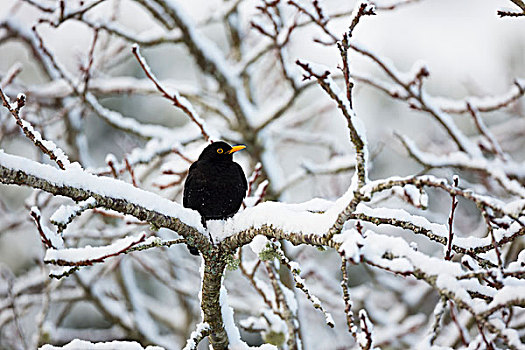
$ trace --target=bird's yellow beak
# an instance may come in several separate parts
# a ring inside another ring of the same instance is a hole
[[[231,154],[244,149],[247,147],[244,145],[235,145],[237,146],[233,146],[231,150],[227,152],[227,154]]]

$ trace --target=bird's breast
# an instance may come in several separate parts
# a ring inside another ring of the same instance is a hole
[[[244,175],[237,164],[232,162],[200,162],[193,164],[190,170],[188,185],[185,189],[185,193],[186,205],[196,210],[206,219],[222,219],[233,215],[240,207],[245,196],[246,188]]]

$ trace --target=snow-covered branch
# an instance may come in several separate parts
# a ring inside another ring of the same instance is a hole
[[[50,349],[103,348],[138,349],[278,349],[522,349],[525,337],[525,252],[525,189],[523,101],[525,86],[519,64],[519,45],[506,45],[519,39],[518,18],[492,21],[496,8],[484,0],[476,7],[459,2],[452,8],[422,0],[361,0],[352,5],[314,0],[242,0],[194,3],[174,0],[92,0],[86,1],[8,0],[0,22],[0,46],[7,61],[0,69],[0,184],[0,348]],[[209,142],[221,138],[231,144],[246,144],[246,151],[234,156],[248,176],[248,191],[241,210],[227,220],[208,221],[205,229],[197,212],[181,207],[188,169]],[[450,33],[460,38],[468,27],[481,36],[490,55],[475,51],[475,62],[454,46]],[[434,31],[426,12],[444,10]],[[200,256],[189,255],[185,245],[197,248]],[[510,10],[501,16],[521,16],[520,11]],[[418,62],[422,56],[430,57],[428,64]]]

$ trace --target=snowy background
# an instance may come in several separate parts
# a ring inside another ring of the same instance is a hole
[[[248,61],[272,42],[253,27],[253,23],[271,31],[273,26],[259,8],[263,1],[176,1],[202,37],[216,44],[214,48],[207,46],[207,53],[225,58],[235,75],[244,67],[254,108],[246,118],[258,135],[240,125],[216,80],[205,74],[178,39],[180,33],[176,28],[170,31],[151,12],[160,11],[156,1],[67,1],[66,10],[73,11],[94,2],[98,4],[79,18],[68,19],[56,28],[38,19],[55,21],[61,17],[56,1],[0,0],[0,76],[4,92],[15,102],[18,92],[28,97],[21,116],[91,174],[117,178],[180,204],[185,171],[207,143],[196,124],[157,91],[132,53],[132,45],[138,41],[141,53],[162,85],[181,94],[192,104],[212,138],[247,144],[248,149],[235,155],[249,177],[261,161],[264,169],[256,178],[247,207],[265,199],[298,204],[318,197],[333,202],[347,192],[355,166],[355,150],[349,140],[347,122],[333,102],[314,82],[293,100],[293,92],[282,73],[278,56],[273,50],[248,65]],[[181,244],[106,259],[102,264],[84,268],[58,280],[47,277],[50,272],[59,274],[65,271],[43,263],[64,258],[71,262],[118,252],[135,245],[181,238],[175,232],[143,222],[134,217],[86,204],[69,224],[73,201],[23,187],[0,185],[0,348],[28,349],[48,343],[59,346],[78,338],[90,341],[132,340],[169,349],[181,349],[201,318],[198,295],[200,287],[200,258],[191,256]],[[423,85],[430,101],[441,108],[463,107],[466,97],[479,106],[496,104],[519,90],[513,81],[525,77],[525,23],[522,17],[499,18],[496,11],[514,6],[510,1],[461,0],[377,1],[377,15],[362,18],[351,39],[394,67],[408,80],[423,64],[430,74]],[[360,53],[350,50],[350,65],[356,81],[352,99],[355,112],[365,126],[368,143],[370,180],[427,173],[452,181],[453,174],[460,174],[460,187],[510,203],[523,198],[525,173],[525,119],[523,99],[482,114],[483,120],[512,162],[510,180],[518,180],[514,193],[486,173],[447,166],[429,170],[410,157],[396,134],[407,136],[419,149],[434,155],[448,155],[457,149],[441,125],[428,113],[386,94],[362,80],[389,82],[384,70]],[[387,349],[424,348],[436,315],[449,306],[435,344],[447,348],[468,348],[460,338],[466,337],[471,346],[506,348],[490,331],[484,343],[469,313],[441,302],[435,286],[386,272],[378,259],[379,268],[364,264],[348,265],[350,293],[357,319],[358,310],[365,309],[374,327],[374,346]],[[308,349],[353,349],[356,344],[347,326],[341,289],[340,256],[332,250],[319,252],[316,248],[283,243],[282,251],[301,267],[300,277],[324,307],[325,314],[316,309],[300,289],[282,287],[290,304],[296,300],[302,345]],[[252,346],[272,341],[287,349],[289,325],[270,311],[276,294],[270,282],[272,272],[280,275],[284,286],[293,286],[293,276],[282,261],[269,264],[258,259],[266,241],[242,248],[241,268],[226,272],[225,285],[243,339]],[[399,254],[430,269],[434,258],[442,263],[445,247],[401,228],[369,225],[370,232],[362,241],[348,238],[346,258],[361,254],[373,261],[395,245]],[[304,71],[294,62],[298,59],[326,65],[336,75],[342,59],[336,46],[317,43],[331,38],[312,23],[295,28],[283,55],[290,79],[301,87]],[[448,193],[434,189],[428,190],[428,210],[418,190],[398,191],[373,204],[383,208],[407,210],[402,212],[375,210],[371,215],[413,219],[408,212],[440,225],[434,231],[446,237],[451,199]],[[0,147],[6,153],[48,164],[54,164],[20,132],[8,109],[0,110]],[[483,217],[474,202],[460,198],[454,223],[456,237],[466,246],[490,242]],[[40,62],[21,37],[39,47],[38,36],[80,90],[85,86],[85,67],[89,67],[89,94],[73,92],[64,78],[47,76]],[[260,220],[275,220],[278,226],[301,227],[303,216],[298,215],[297,224],[282,207],[257,207],[231,224],[234,230]],[[340,35],[347,29],[354,2],[328,0],[321,2],[326,15],[345,13],[330,20],[329,30]],[[54,238],[60,232],[67,247],[104,246],[116,241],[107,251],[46,251],[33,217],[40,216],[40,228]],[[470,113],[450,113],[452,119],[474,145],[482,141]],[[521,237],[505,248],[505,268],[524,260]],[[283,28],[309,19],[281,0]],[[240,59],[223,16],[236,5],[238,14],[229,18],[241,35]],[[523,339],[525,319],[520,308],[508,308],[515,312],[512,336]],[[93,182],[93,192],[132,193],[111,182]],[[331,202],[318,200],[290,211],[325,211]],[[171,207],[157,198],[137,193],[136,198],[164,210]],[[45,171],[2,155],[2,161],[41,174]],[[281,117],[266,125],[269,116],[289,100],[294,101]],[[190,225],[198,226],[199,219],[186,212],[172,211]],[[120,113],[125,122],[97,112],[89,96],[99,108]],[[68,181],[86,184],[89,180],[73,170]],[[114,126],[131,120],[143,123],[124,131]],[[456,278],[461,272],[459,260],[446,263]],[[482,282],[472,289],[495,296]],[[94,27],[104,24],[111,30],[99,29],[94,47]],[[505,302],[516,296],[505,291],[498,300]],[[358,244],[378,248],[356,253]],[[507,284],[523,290],[522,278]],[[495,252],[483,257],[497,264]],[[425,256],[424,260],[410,249],[409,243]],[[20,68],[6,87],[4,80]],[[324,323],[333,316],[335,329]],[[406,244],[386,237],[401,236]],[[404,270],[403,261],[390,268]],[[304,1],[305,8],[313,8],[310,1]],[[392,93],[397,87],[385,83]],[[30,30],[37,23],[37,36]],[[62,176],[50,171],[47,177]],[[517,81],[523,90],[525,81]]]

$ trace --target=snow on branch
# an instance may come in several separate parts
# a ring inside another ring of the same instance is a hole
[[[462,100],[453,100],[441,97],[431,97],[441,110],[447,113],[469,113],[469,105],[476,110],[480,112],[490,112],[502,109],[502,108],[510,106],[524,96],[525,92],[525,81],[522,79],[516,79],[508,91],[501,95],[497,96],[488,96],[478,97],[472,96]]]
[[[94,247],[88,246],[80,248],[70,248],[57,250],[55,249],[47,249],[46,256],[52,257],[47,261],[44,257],[44,262],[56,266],[51,271],[49,276],[56,279],[67,277],[79,270],[79,268],[105,262],[105,259],[137,251],[142,251],[153,248],[164,247],[168,247],[178,244],[186,244],[187,240],[183,238],[171,240],[163,240],[155,236],[151,236],[146,239],[144,234],[137,237],[126,237],[107,246]],[[82,260],[77,257],[83,255],[88,258]],[[130,238],[133,241],[129,242]]]
[[[464,309],[474,316],[475,320],[495,334],[505,342],[510,349],[520,349],[519,344],[513,335],[514,331],[510,329],[501,329],[497,323],[493,324],[486,317],[495,312],[498,308],[503,307],[501,303],[495,303],[485,304],[475,303],[471,295],[476,295],[488,293],[487,298],[492,301],[499,295],[505,305],[520,305],[524,302],[522,297],[517,297],[519,291],[515,291],[507,296],[507,291],[493,289],[472,283],[466,283],[459,279],[462,270],[460,265],[447,260],[441,260],[433,257],[429,257],[415,250],[401,238],[388,237],[367,231],[358,250],[362,260],[371,265],[390,272],[404,276],[411,275],[428,283],[438,290],[440,294],[452,300],[459,308]],[[354,231],[349,235],[341,236],[349,238],[358,233]],[[340,242],[345,245],[345,238]]]
[[[185,350],[196,350],[198,345],[202,339],[206,337],[209,333],[209,325],[205,323],[199,323],[196,327],[195,331],[192,332],[186,343],[186,346],[182,349]]]
[[[481,152],[466,136],[456,125],[450,115],[447,114],[434,105],[432,100],[427,98],[427,95],[423,88],[423,78],[429,75],[424,66],[411,70],[414,72],[408,78],[398,71],[392,63],[379,57],[375,54],[361,45],[350,43],[349,47],[353,50],[374,61],[406,94],[406,100],[411,102],[413,107],[429,113],[438,122],[439,122],[460,150],[474,157],[480,156]]]
[[[430,168],[440,168],[447,167],[484,173],[495,180],[507,191],[522,198],[525,198],[525,190],[518,180],[525,179],[525,165],[511,161],[502,161],[498,159],[489,160],[484,157],[478,157],[474,158],[463,152],[455,152],[444,156],[440,156],[425,152],[418,149],[414,142],[400,135],[400,139],[410,155],[420,163]]]
[[[323,306],[320,300],[317,296],[313,295],[306,285],[305,279],[300,276],[300,268],[298,264],[289,260],[283,252],[279,248],[279,256],[281,263],[288,267],[294,279],[295,283],[295,287],[302,291],[305,295],[307,299],[311,302],[314,308],[320,310],[323,314],[326,323],[330,328],[334,328],[335,324],[332,316]]]
[[[175,139],[163,138],[160,139],[154,138],[148,141],[144,146],[135,148],[125,156],[123,161],[113,163],[113,168],[109,167],[100,168],[91,170],[92,173],[99,175],[108,175],[114,171],[118,174],[121,174],[128,170],[128,166],[133,167],[143,164],[147,164],[151,162],[156,158],[165,156],[171,153],[174,153],[178,155],[188,163],[193,161],[184,155],[183,146],[176,136],[180,135],[184,132],[196,138],[199,136],[186,128],[181,128],[184,129],[173,133],[176,134]]]
[[[126,117],[117,111],[113,111],[101,105],[93,94],[89,92],[81,92],[79,85],[74,82],[75,78],[57,59],[45,44],[43,39],[38,32],[36,26],[31,29],[37,39],[37,43],[32,43],[33,49],[42,54],[46,59],[46,67],[50,75],[62,77],[77,96],[82,96],[83,99],[98,116],[109,124],[116,128],[148,139],[153,138],[166,138],[172,136],[171,132],[168,128],[158,125],[143,124],[134,119]]]
[[[242,83],[218,48],[216,44],[199,33],[190,18],[180,6],[173,1],[167,0],[156,0],[162,6],[166,13],[176,24],[182,32],[183,41],[198,65],[204,73],[211,75],[216,79],[225,95],[225,102],[229,105],[239,121],[245,124],[253,124],[253,107],[243,88]]]
[[[80,349],[91,350],[117,349],[122,350],[164,350],[164,348],[157,346],[150,346],[144,347],[139,344],[140,343],[128,341],[114,341],[106,342],[94,343],[87,341],[76,339],[63,346],[44,345],[38,349],[43,350],[76,350]]]
[[[330,71],[322,67],[298,60],[296,62],[306,73],[303,79],[315,78],[324,91],[329,95],[331,99],[335,101],[338,107],[343,114],[347,121],[350,134],[350,138],[356,150],[356,170],[359,180],[357,184],[357,188],[362,187],[367,181],[367,172],[368,152],[366,142],[365,133],[360,121],[358,120],[352,107],[350,91],[347,95],[343,95],[335,83],[330,77]],[[351,89],[350,85],[346,85],[349,92]],[[349,80],[346,84],[352,84]]]
[[[58,170],[46,165],[37,163],[24,158],[10,155],[0,152],[0,171],[2,183],[25,185],[44,190],[57,195],[67,196],[77,201],[93,198],[99,206],[115,210],[122,213],[132,215],[141,220],[147,220],[158,227],[168,227],[184,236],[195,236],[189,240],[195,240],[197,245],[202,244],[206,245],[207,239],[198,234],[196,228],[202,229],[199,215],[195,212],[184,208],[180,205],[150,192],[145,191],[118,180],[104,177],[100,177],[87,173],[80,169],[74,168],[63,170]]]
[[[9,69],[5,74],[0,81],[0,87],[4,88],[4,89],[11,84],[16,77],[20,74],[23,68],[21,63],[19,62],[15,62]]]
[[[151,69],[144,58],[141,54],[138,45],[134,44],[132,48],[132,53],[136,58],[146,75],[154,84],[158,90],[164,97],[173,102],[174,105],[179,108],[190,118],[192,122],[198,126],[205,140],[208,141],[210,140],[210,133],[206,129],[205,123],[198,114],[191,104],[177,92],[170,92],[166,91],[164,87],[162,87],[160,83],[151,70]]]
[[[42,242],[46,248],[51,249],[62,249],[64,246],[64,242],[61,236],[55,233],[49,228],[41,222],[41,215],[40,210],[36,207],[32,207],[30,214],[34,221],[37,226],[38,231],[41,237]]]
[[[0,157],[0,172],[4,183],[24,184],[58,194],[69,196],[77,200],[91,196],[102,206],[145,219],[160,227],[173,228],[188,239],[198,244],[199,236],[193,237],[189,228],[181,220],[192,222],[197,228],[199,220],[188,215],[175,204],[156,196],[114,179],[101,178],[85,173],[78,169],[59,170],[14,156],[10,156],[2,153]],[[249,243],[258,234],[263,234],[269,237],[284,238],[295,244],[300,243],[337,247],[344,242],[345,235],[322,236],[331,226],[333,218],[340,214],[340,205],[335,205],[324,214],[298,211],[279,203],[265,203],[248,209],[234,217],[230,222],[232,235],[220,243],[220,247],[239,246]],[[373,194],[399,186],[409,185],[422,186],[433,186],[444,189],[453,194],[479,202],[495,211],[510,215],[504,204],[498,203],[445,184],[441,181],[425,176],[421,177],[391,179],[371,182],[360,189],[361,195],[352,199],[351,205],[357,208],[360,201],[369,199]],[[75,266],[89,264],[125,252],[145,238],[142,236],[139,241],[126,239],[105,248],[76,248],[80,250],[51,250],[46,257],[46,261]],[[402,275],[413,274],[423,278],[434,286],[433,277],[437,272],[420,270],[425,266],[433,266],[433,264],[422,265],[418,262],[408,266],[403,258],[397,257],[391,262],[383,257],[386,252],[381,252],[376,255],[365,257],[367,262],[373,266]],[[386,240],[368,231],[366,237],[377,237],[372,243],[363,245],[360,250],[370,247],[379,247],[378,242]],[[483,323],[484,327],[489,327],[503,338],[507,339],[505,335],[490,325]],[[397,218],[390,221],[394,225],[401,225],[402,221]],[[318,234],[303,234],[317,227]],[[442,294],[452,297],[449,289],[443,289]],[[239,232],[245,224],[250,225],[245,232]],[[407,248],[403,248],[401,255],[406,255]],[[387,244],[389,250],[397,244]],[[472,308],[467,303],[460,308]],[[68,183],[75,183],[77,187],[68,186]],[[401,254],[394,250],[392,254],[396,256]],[[71,251],[76,258],[71,261]],[[179,219],[168,218],[170,214]],[[127,198],[124,203],[118,198]],[[352,211],[347,218],[352,219]],[[272,214],[271,208],[275,209],[275,214]],[[283,210],[287,210],[288,214],[284,215]],[[430,230],[439,232],[439,228]],[[444,231],[440,236],[447,236]],[[277,218],[282,218],[280,224]],[[520,303],[520,298],[515,302]],[[454,276],[461,274],[457,272]],[[412,230],[416,231],[413,225]]]
[[[498,10],[497,14],[501,17],[518,17],[525,16],[525,3],[521,0],[509,0],[513,3],[520,8],[521,12],[510,11],[502,10]]]
[[[96,201],[93,197],[88,199],[77,204],[73,206],[65,205],[60,206],[51,217],[50,221],[59,228],[60,231],[62,231],[66,228],[68,224],[72,222],[75,217],[79,215],[86,210],[96,208]]]
[[[164,139],[173,136],[172,131],[165,127],[159,125],[145,124],[141,123],[136,120],[124,116],[120,113],[109,109],[101,105],[94,95],[90,93],[86,93],[86,101],[94,112],[102,119],[115,128],[140,136],[147,139],[158,138]]]
[[[32,68],[17,64],[0,73],[3,105],[16,120],[0,119],[0,144],[9,152],[28,138],[61,168],[0,152],[0,183],[27,186],[37,190],[25,192],[12,187],[0,198],[0,347],[62,349],[142,348],[157,343],[167,349],[198,349],[205,337],[213,349],[523,349],[525,253],[521,251],[525,234],[525,170],[521,156],[521,101],[525,83],[519,78],[504,93],[455,99],[427,93],[430,69],[414,57],[398,57],[416,63],[404,72],[377,48],[368,49],[357,42],[366,41],[367,15],[373,27],[385,12],[420,2],[419,0],[356,1],[352,8],[334,8],[336,1],[237,0],[203,6],[196,18],[192,5],[172,0],[66,1],[20,0],[7,17],[0,19],[0,45]],[[202,152],[203,140],[215,139],[214,130],[229,143],[246,143],[248,151],[235,157],[251,177],[244,208],[227,220],[201,225],[201,216],[179,204],[188,167]],[[355,111],[373,112],[366,103],[382,108],[368,93],[355,95],[355,86],[367,85],[436,122],[445,132],[426,138],[425,147],[402,136],[403,146],[423,169],[416,175],[390,176],[409,169],[387,156],[372,164],[367,149],[381,148],[382,136],[391,134],[382,124],[368,136]],[[150,121],[149,113],[158,113],[155,97],[161,93],[192,120],[178,127],[175,120]],[[138,46],[151,48],[151,58],[161,65],[181,58],[193,61],[181,68],[171,65],[173,80],[157,80]],[[30,241],[15,242],[25,232],[34,232],[48,251],[37,267]],[[146,79],[115,75],[129,73],[130,45]],[[190,256],[182,244],[196,247],[200,256]],[[387,15],[404,20],[404,11],[389,11]],[[58,139],[65,152],[44,138]],[[374,67],[354,63],[361,56]],[[519,76],[511,64],[507,76]],[[249,347],[251,339],[264,344],[258,347]],[[104,341],[133,338],[137,342]],[[483,113],[498,111],[497,119]]]
[[[144,47],[156,46],[160,44],[172,43],[174,44],[183,42],[178,30],[174,30],[166,33],[154,33],[156,31],[137,34],[133,33],[126,28],[116,23],[112,22],[106,23],[92,20],[88,18],[83,18],[83,23],[97,30],[103,30],[117,37],[119,37],[131,43],[136,43]]]
[[[6,107],[15,119],[17,124],[27,137],[29,139],[45,154],[52,160],[56,162],[61,169],[64,169],[71,166],[68,158],[62,150],[55,145],[52,141],[44,140],[39,132],[35,130],[30,123],[22,119],[19,114],[21,110],[26,104],[26,97],[23,93],[18,95],[15,104],[11,104],[8,97],[4,93],[0,86],[0,96],[2,99],[4,107]],[[77,163],[75,166],[79,166]]]
[[[54,193],[68,196],[76,200],[83,200],[90,197],[94,198],[100,206],[133,215],[142,220],[146,220],[160,227],[167,227],[179,231],[184,235],[193,232],[190,226],[200,227],[200,220],[195,212],[183,208],[179,205],[152,193],[138,189],[131,185],[114,179],[97,177],[77,169],[63,171],[19,157],[0,153],[0,167],[2,174],[2,182],[28,185]],[[344,207],[344,197],[323,214],[298,211],[294,206],[269,202],[247,209],[226,223],[225,230],[230,231],[230,237],[225,240],[224,244],[247,245],[258,232],[277,238],[285,237],[293,242],[309,242],[320,245],[329,244],[329,236],[322,237],[332,225]],[[423,176],[421,177],[395,178],[370,183],[361,190],[364,199],[375,193],[399,186],[409,185],[438,187],[480,203],[496,211],[510,215],[517,215],[508,211],[503,203],[494,202],[473,194],[446,186],[442,181]],[[362,200],[354,198],[351,202],[356,206]],[[300,232],[314,232],[306,235]],[[288,213],[286,217],[282,217],[284,212]],[[272,229],[267,226],[270,222]]]
[[[48,249],[44,258],[44,263],[53,264],[61,266],[88,266],[102,262],[107,258],[117,256],[145,241],[145,233],[135,237],[126,237],[113,243],[109,246],[97,247],[88,246],[80,248],[54,249]]]

